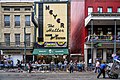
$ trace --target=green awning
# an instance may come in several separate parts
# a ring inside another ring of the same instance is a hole
[[[69,54],[68,49],[34,49],[33,53],[31,54],[36,55],[64,55],[64,54],[68,55]]]

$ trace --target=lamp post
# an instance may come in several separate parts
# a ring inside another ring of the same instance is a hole
[[[24,28],[24,59],[25,69],[26,71],[26,25]]]

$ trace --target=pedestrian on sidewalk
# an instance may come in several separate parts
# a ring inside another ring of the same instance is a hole
[[[95,66],[95,73],[99,73],[100,71],[100,62],[97,58]]]
[[[97,77],[98,79],[101,75],[102,74],[103,74],[103,78],[105,78],[105,70],[107,66],[104,61],[100,66],[100,71]]]
[[[73,73],[74,68],[74,64],[72,60],[71,60],[69,64],[69,69],[70,73]]]
[[[21,72],[22,67],[21,63],[19,59],[17,59],[17,62],[18,72]]]
[[[31,61],[28,63],[28,68],[30,74],[32,70],[33,69]]]

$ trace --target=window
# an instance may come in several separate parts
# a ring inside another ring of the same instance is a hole
[[[4,34],[4,35],[6,46],[10,46],[10,35],[11,34],[8,33]]]
[[[31,9],[31,7],[25,7],[25,11],[30,11]]]
[[[4,15],[4,26],[6,27],[10,27],[10,15]]]
[[[30,15],[26,15],[25,18],[25,26],[30,26]]]
[[[120,6],[118,9],[117,7],[117,12],[120,13]]]
[[[30,34],[26,34],[26,46],[30,46]]]
[[[20,11],[20,7],[14,7],[14,11]]]
[[[4,11],[10,11],[10,7],[4,7]]]
[[[98,7],[98,12],[101,13],[102,13],[102,7]]]
[[[15,34],[15,45],[18,46],[20,45],[20,34]]]
[[[103,50],[101,49],[97,49],[97,58],[102,58],[103,60]]]
[[[88,7],[88,15],[89,15],[93,12],[93,8],[92,7]]]
[[[111,63],[113,60],[112,56],[113,52],[113,49],[108,49],[106,50],[107,58],[107,63]]]
[[[15,15],[15,27],[19,26],[20,28],[20,15]]]
[[[112,13],[112,8],[110,7],[108,7],[107,10],[108,13]]]

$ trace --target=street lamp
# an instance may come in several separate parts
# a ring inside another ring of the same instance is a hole
[[[24,68],[26,71],[26,25],[24,28],[24,60],[25,68]]]

